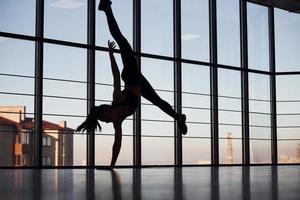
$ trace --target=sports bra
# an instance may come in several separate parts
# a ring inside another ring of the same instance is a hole
[[[134,114],[135,111],[139,104],[139,100],[137,96],[132,92],[128,89],[126,88],[120,92],[126,97],[123,101],[116,103],[113,102],[112,105],[112,107],[124,106],[128,106],[129,108],[129,112],[122,115],[121,114],[121,118],[125,118],[133,114]]]

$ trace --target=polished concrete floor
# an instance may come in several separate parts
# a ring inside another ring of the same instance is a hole
[[[275,167],[267,166],[254,166],[250,167],[195,167],[173,168],[154,168],[132,169],[117,169],[113,171],[105,170],[81,169],[45,169],[41,170],[31,169],[20,170],[4,169],[0,170],[0,200],[18,199],[22,200],[45,199],[53,200],[60,199],[64,200],[73,199],[83,200],[87,199],[91,200],[98,199],[104,200],[117,199],[127,200],[134,199],[138,200],[157,199],[161,200],[176,199],[188,199],[192,200],[203,199],[208,200],[212,199],[237,200],[245,199],[250,200],[275,200],[280,199],[289,200],[300,200],[300,166],[279,166]]]

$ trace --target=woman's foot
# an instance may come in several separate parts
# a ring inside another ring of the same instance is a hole
[[[109,0],[100,0],[98,8],[98,10],[103,11],[104,11],[113,3]]]
[[[182,114],[178,120],[178,126],[180,130],[181,134],[186,135],[187,133],[186,117],[186,116],[187,115]]]

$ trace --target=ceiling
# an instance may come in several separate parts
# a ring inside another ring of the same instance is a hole
[[[300,15],[300,0],[250,0],[248,1],[264,5],[278,8],[289,11],[290,12],[299,13]]]

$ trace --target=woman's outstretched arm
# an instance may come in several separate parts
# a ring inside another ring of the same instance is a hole
[[[110,167],[112,168],[114,167],[116,162],[121,148],[122,136],[122,121],[116,121],[118,122],[114,122],[115,136],[115,140],[113,146],[112,153],[112,157]]]
[[[109,53],[109,55],[111,63],[111,67],[113,78],[113,83],[114,87],[113,98],[114,100],[118,98],[121,94],[121,89],[120,76],[120,72],[114,56],[113,51],[115,48],[115,43],[113,42],[108,41]]]

